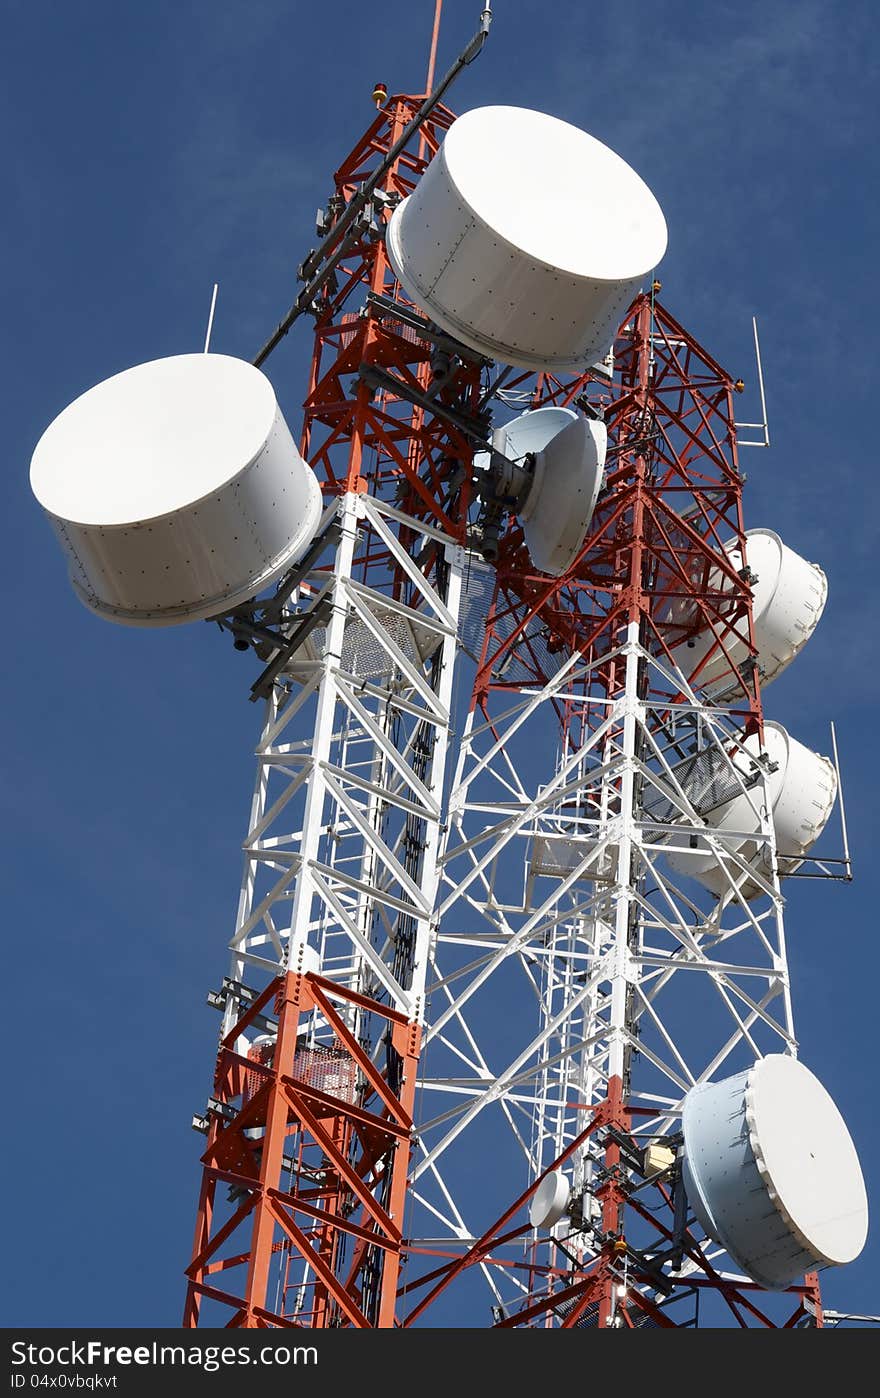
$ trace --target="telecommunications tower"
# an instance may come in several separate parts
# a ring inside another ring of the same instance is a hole
[[[296,302],[252,364],[204,350],[137,366],[88,391],[48,427],[33,456],[32,484],[67,554],[77,595],[102,617],[152,627],[209,617],[258,662],[251,695],[264,710],[229,972],[208,998],[223,1017],[211,1093],[192,1123],[206,1139],[183,1323],[256,1327],[822,1325],[818,1271],[856,1258],[865,1240],[868,1207],[856,1152],[833,1101],[797,1056],[781,884],[806,873],[848,878],[849,862],[811,856],[837,799],[839,770],[764,715],[763,693],[816,629],[826,599],[825,575],[765,528],[745,527],[735,380],[658,300],[666,221],[649,188],[612,150],[563,120],[514,106],[479,107],[455,119],[442,100],[456,75],[482,51],[492,14],[436,87],[437,4],[426,97],[374,93],[377,116],[336,173]],[[299,317],[313,318],[314,348],[298,449],[260,366]]]

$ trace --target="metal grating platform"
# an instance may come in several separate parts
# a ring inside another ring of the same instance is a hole
[[[753,763],[751,772],[741,772],[739,780],[731,771],[728,762],[720,748],[714,746],[705,748],[681,761],[671,768],[679,785],[687,794],[696,811],[703,817],[741,795],[741,783],[748,788],[756,784],[760,777],[760,769]],[[672,823],[681,817],[678,808],[660,789],[652,787],[645,791],[641,804],[646,817],[659,823]],[[664,780],[663,774],[658,773],[658,780]]]

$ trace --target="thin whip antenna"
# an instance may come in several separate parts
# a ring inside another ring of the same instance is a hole
[[[434,82],[437,52],[442,11],[443,0],[435,0],[435,9],[426,80],[426,93],[431,93]],[[419,138],[418,156],[419,160],[423,160],[426,152],[426,143],[424,129],[421,130]]]
[[[426,93],[430,93],[433,87],[440,25],[441,20],[443,0],[435,0],[435,10],[426,82]]]
[[[738,430],[758,429],[762,432],[763,440],[759,441],[749,441],[737,440],[737,445],[741,447],[770,447],[769,425],[767,411],[757,323],[757,318],[753,315],[752,320],[758,382],[761,405],[762,420],[758,422],[735,422],[734,427]]]
[[[753,328],[761,405],[762,417],[764,428],[764,443],[768,448],[770,444],[768,416],[767,412],[761,359],[757,323],[756,316],[752,316]]]
[[[207,327],[204,348],[204,353],[208,354],[213,324],[218,291],[218,283],[213,284],[213,290]]]
[[[834,764],[837,776],[838,792],[838,797],[840,808],[840,817],[845,866],[845,878],[852,880],[852,868],[848,843],[843,787],[840,769],[835,726],[832,720],[830,724]]]

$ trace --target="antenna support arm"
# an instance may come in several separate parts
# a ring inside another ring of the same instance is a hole
[[[315,297],[357,233],[352,226],[368,203],[377,187],[392,167],[402,151],[440,102],[447,90],[463,69],[474,61],[483,48],[493,16],[488,4],[481,13],[479,29],[434,90],[426,99],[378,167],[368,178],[350,201],[340,217],[308,260],[312,266],[320,266],[333,248],[338,249],[332,263],[318,271],[300,292],[292,306],[252,362],[259,368],[286,335],[299,316],[311,308]]]

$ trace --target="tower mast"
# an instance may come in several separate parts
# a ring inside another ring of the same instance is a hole
[[[399,375],[409,386],[466,410],[479,404],[479,363],[465,359],[442,390],[432,369],[444,345],[419,336],[411,315],[393,305],[394,280],[378,230],[385,204],[407,194],[453,118],[441,105],[421,128],[424,156],[402,151],[361,221],[360,232],[321,293],[301,447],[321,477],[327,506],[318,542],[291,579],[278,616],[290,639],[253,688],[266,709],[229,976],[216,1000],[224,1014],[212,1100],[200,1124],[208,1136],[184,1323],[197,1324],[205,1299],[232,1312],[233,1324],[391,1325],[397,1290],[432,908],[435,898],[441,805],[449,738],[468,488],[450,485],[454,462],[469,450],[463,434],[369,380],[371,371]],[[336,176],[324,233],[419,112],[420,97],[395,97],[387,103]],[[253,614],[229,620],[238,637],[259,642]]]
[[[515,525],[492,571],[469,548],[470,454],[488,431],[487,365],[401,300],[376,220],[413,186],[453,117],[440,107],[422,129],[425,156],[400,155],[357,242],[321,296],[301,449],[325,483],[325,550],[299,571],[285,613],[291,644],[254,687],[267,703],[214,1095],[201,1124],[209,1132],[186,1315],[195,1324],[205,1297],[242,1324],[411,1325],[479,1274],[498,1324],[613,1322],[616,1315],[664,1317],[655,1283],[657,1238],[644,1246],[645,1210],[629,1203],[628,1171],[640,1142],[677,1135],[681,1093],[763,1042],[794,1051],[779,881],[766,879],[766,909],[757,916],[734,896],[744,861],[719,853],[732,892],[707,914],[657,869],[660,853],[706,836],[689,773],[702,762],[722,796],[744,788],[734,753],[762,724],[754,665],[724,707],[696,698],[687,642],[711,622],[725,651],[725,628],[750,620],[751,590],[723,546],[745,538],[730,377],[649,294],[638,297],[617,335],[614,364],[577,376],[509,372],[500,403],[581,407],[605,415],[613,443],[605,488],[578,565],[558,581],[537,575]],[[419,98],[392,98],[337,174],[331,210],[344,207],[417,110]],[[581,1194],[576,1214],[545,1239],[524,1214],[542,1179],[569,1160]],[[692,1048],[676,995],[699,978],[721,1011],[719,1035]],[[497,1230],[474,1226],[475,1207],[487,1217],[505,1192],[519,1202],[518,1259],[494,1258]],[[475,658],[473,695],[447,797],[448,757],[455,714],[454,671],[466,669],[468,639]],[[485,1149],[484,1111],[512,1145],[509,1158],[493,1132],[493,1163],[506,1171],[476,1204],[467,1185]],[[504,993],[520,1029],[499,1061],[495,1018]],[[711,1275],[711,1264],[683,1258],[688,1296]],[[557,770],[536,769],[533,756],[556,730]],[[739,1316],[755,1310],[724,1282],[719,1291]],[[763,817],[761,837],[774,867],[772,822]]]

